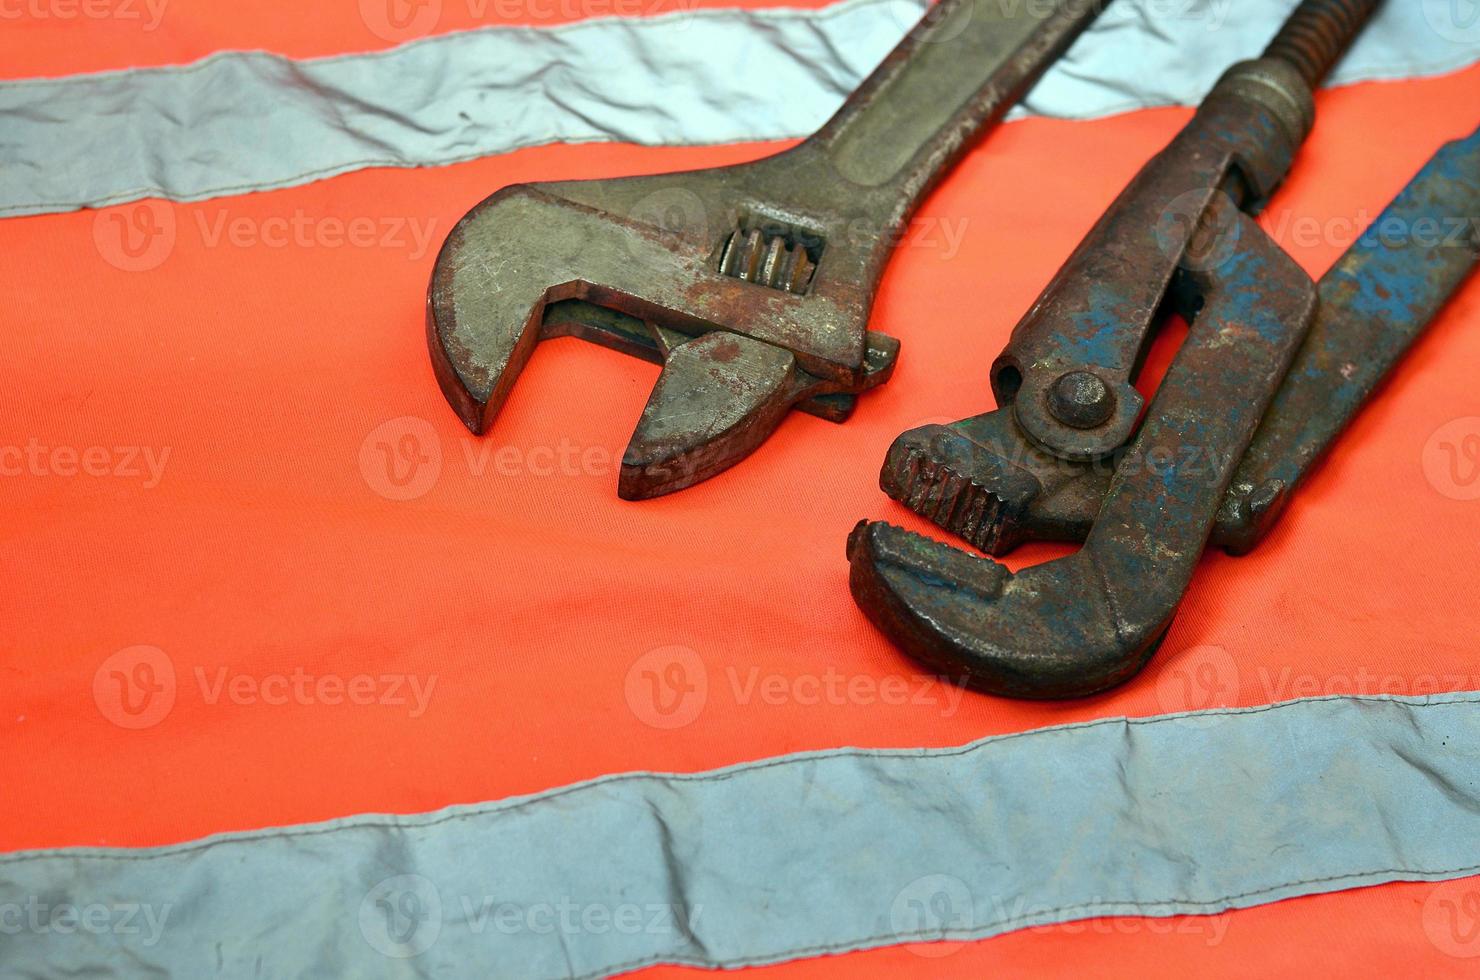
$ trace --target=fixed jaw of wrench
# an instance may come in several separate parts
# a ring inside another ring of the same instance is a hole
[[[1462,283],[1473,273],[1480,251],[1480,135],[1480,131],[1444,146],[1320,281],[1317,317],[1239,466],[1218,512],[1210,541],[1233,554],[1247,554],[1269,533],[1292,495]],[[1087,537],[1126,448],[1102,459],[1084,462],[1064,460],[1038,447],[1020,430],[1010,409],[999,409],[955,424],[927,426],[905,433],[892,445],[881,474],[881,486],[890,496],[988,554],[1001,556],[1027,540],[1081,542]],[[1147,460],[1149,466],[1171,461]]]
[[[570,334],[663,364],[663,370],[623,457],[618,491],[626,499],[653,497],[695,484],[736,463],[766,439],[793,406],[835,422],[848,418],[858,394],[888,380],[898,353],[897,341],[867,329],[875,290],[896,237],[923,196],[985,130],[998,121],[1097,14],[1101,4],[1000,5],[989,0],[942,0],[818,133],[796,147],[770,158],[733,167],[634,178],[514,185],[479,204],[453,228],[438,257],[427,297],[427,337],[439,385],[466,425],[477,434],[488,430],[539,340]]]
[[[1310,324],[1316,305],[1315,284],[1249,217],[1234,211],[1242,239],[1236,253],[1214,270],[1197,273],[1195,286],[1202,303],[1188,337],[1151,403],[1145,420],[1113,477],[1081,551],[1013,574],[1003,565],[884,523],[861,523],[849,539],[850,585],[859,606],[903,650],[932,669],[990,693],[1026,698],[1080,697],[1117,685],[1137,673],[1159,646],[1192,575],[1236,468]]]
[[[1236,65],[1221,78],[1184,130],[1126,188],[1020,322],[990,374],[1000,413],[906,438],[884,470],[884,486],[918,511],[988,551],[1004,551],[1021,538],[1030,512],[1058,535],[1085,541],[1076,555],[1013,573],[1000,564],[884,524],[864,522],[849,539],[850,587],[864,612],[905,651],[930,667],[990,693],[1033,698],[1083,696],[1114,686],[1138,672],[1164,637],[1251,442],[1315,313],[1316,285],[1250,218],[1277,189],[1314,122],[1314,89],[1377,6],[1378,0],[1303,0],[1261,58]],[[1148,409],[1133,383],[1157,329],[1172,309],[1184,313],[1193,327]],[[1260,509],[1275,507],[1255,490]]]

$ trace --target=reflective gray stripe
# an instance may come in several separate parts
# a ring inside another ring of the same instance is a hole
[[[0,216],[64,211],[154,196],[186,201],[297,185],[358,169],[441,165],[549,142],[626,141],[642,144],[707,144],[798,137],[812,132],[916,20],[923,6],[916,0],[850,0],[821,10],[708,10],[647,19],[600,19],[545,29],[495,28],[440,36],[384,52],[296,62],[263,53],[224,53],[189,66],[0,83]],[[1088,117],[1145,106],[1197,102],[1227,64],[1260,51],[1290,9],[1290,0],[1117,0],[1026,102],[1030,112],[1063,117]],[[1387,4],[1334,77],[1337,82],[1413,76],[1450,70],[1480,59],[1480,22],[1468,23],[1452,0],[1405,0]]]
[[[515,800],[407,817],[366,816],[146,850],[61,850],[0,858],[0,958],[7,976],[102,976],[125,964],[129,973],[180,976],[402,976],[591,977],[659,962],[732,967],[939,937],[974,939],[1032,925],[1105,915],[1209,914],[1304,895],[1398,880],[1434,880],[1473,874],[1480,862],[1480,692],[1422,698],[1325,698],[1233,711],[1090,723],[1001,737],[946,751],[821,751],[691,775],[623,774]]]

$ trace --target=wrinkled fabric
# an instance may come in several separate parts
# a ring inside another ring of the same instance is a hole
[[[706,773],[618,775],[509,801],[405,817],[365,816],[150,849],[62,849],[0,857],[0,939],[7,977],[100,976],[122,963],[135,975],[396,976],[594,977],[658,962],[728,968],[897,943],[984,937],[1032,925],[1111,915],[1210,915],[1298,896],[1399,880],[1437,880],[1475,873],[1480,860],[1480,692],[1421,698],[1335,697],[1245,709],[1086,723],[994,738],[946,750],[838,750],[778,758]]]
[[[624,141],[647,145],[710,144],[801,137],[816,129],[918,18],[922,4],[909,0],[850,0],[821,10],[709,10],[642,19],[599,19],[550,28],[500,27],[444,35],[383,52],[298,61],[259,52],[226,53],[186,66],[0,83],[0,216],[57,212],[155,197],[186,201],[292,186],[368,167],[437,166],[551,142]],[[1034,90],[1018,112],[1072,118],[1099,116],[1146,106],[1196,103],[1230,63],[1258,54],[1290,10],[1283,0],[1137,0],[1117,0]],[[1386,4],[1333,77],[1335,83],[1416,76],[1450,70],[1480,60],[1480,31],[1449,24],[1429,1]]]

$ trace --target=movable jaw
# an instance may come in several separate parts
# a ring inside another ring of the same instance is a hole
[[[678,175],[507,187],[479,205],[454,228],[438,257],[428,295],[427,338],[439,384],[465,424],[476,434],[486,432],[540,339],[571,334],[664,364],[665,369],[624,457],[619,493],[631,500],[679,490],[725,469],[757,448],[794,406],[832,420],[847,418],[855,395],[888,379],[897,356],[898,342],[865,329],[882,256],[868,243],[856,248],[816,216],[758,218],[746,189],[746,167]],[[815,226],[821,229],[810,238],[795,229]]]
[[[948,425],[930,425],[905,432],[892,443],[880,475],[881,488],[893,499],[987,554],[1004,556],[1026,540],[1078,542],[1086,539],[1120,455],[1091,462],[1073,462],[1041,449],[1023,433],[1010,407]]]

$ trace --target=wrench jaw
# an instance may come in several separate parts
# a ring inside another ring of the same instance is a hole
[[[753,452],[780,424],[785,415],[805,394],[794,356],[778,347],[735,334],[712,332],[674,346],[622,459],[617,493],[625,500],[645,499],[680,490],[712,476]]]
[[[1157,650],[1171,620],[1129,623],[1117,616],[1115,600],[1090,551],[1015,574],[991,559],[978,557],[886,523],[862,522],[849,538],[850,589],[869,619],[905,653],[937,673],[985,693],[1024,699],[1085,697],[1116,686],[1137,673]]]
[[[891,446],[880,475],[880,486],[888,495],[922,517],[965,540],[969,545],[994,556],[1011,551],[1024,538],[1023,520],[1032,502],[1043,492],[1040,482],[990,443],[973,440],[954,426],[931,425],[903,433]]]
[[[427,333],[434,366],[444,394],[473,433],[487,431],[539,340],[571,334],[665,366],[624,458],[618,492],[627,499],[642,499],[685,488],[732,465],[754,450],[794,407],[836,422],[848,418],[860,393],[888,380],[898,356],[898,341],[864,329],[873,291],[828,270],[848,270],[868,253],[841,242],[820,269],[805,265],[793,246],[791,272],[783,276],[785,249],[715,232],[743,210],[751,167],[721,171],[505,188],[471,211],[453,230],[438,257],[428,295]],[[758,249],[756,269],[742,268],[745,248]],[[770,279],[789,284],[807,283],[802,291],[774,286]]]
[[[1293,373],[1290,366],[1317,310],[1316,285],[1248,216],[1275,189],[1314,120],[1310,90],[1362,26],[1377,0],[1305,0],[1262,60],[1237,64],[1222,78],[1190,124],[1122,193],[1017,328],[992,373],[999,412],[908,433],[895,444],[880,481],[892,496],[982,548],[1000,553],[1025,537],[1081,537],[1085,544],[1074,556],[1012,573],[999,564],[883,524],[861,523],[849,540],[852,595],[871,620],[913,658],[987,692],[1027,698],[1084,696],[1112,687],[1137,673],[1162,642],[1211,534],[1235,553],[1250,544],[1277,518],[1293,486],[1382,372],[1358,368],[1358,357],[1328,357],[1346,383],[1334,383],[1318,362]],[[1151,329],[1165,309],[1181,309],[1192,327],[1130,443],[1141,401],[1128,385],[1140,368]],[[1423,271],[1400,267],[1384,273],[1399,288],[1374,290],[1379,297],[1414,293],[1413,316],[1471,265],[1457,260],[1443,270],[1427,255]],[[1024,445],[1041,447],[1058,462],[1049,468]],[[1093,465],[1127,450],[1111,473]],[[1282,420],[1265,426],[1272,403],[1286,410]],[[1407,328],[1407,316],[1382,317]]]
[[[890,497],[989,555],[1005,556],[1026,540],[1075,542],[1085,540],[1114,469],[1115,457],[1082,464],[1065,460],[1037,447],[1022,431],[1010,407],[947,425],[930,425],[903,433],[891,447],[880,475],[880,486]]]
[[[1417,248],[1408,240],[1364,234],[1321,280],[1319,309],[1309,333],[1259,427],[1218,510],[1210,541],[1236,557],[1251,552],[1280,520],[1291,497],[1346,426],[1477,264],[1477,243],[1457,240],[1444,247]],[[881,483],[891,496],[990,554],[1001,555],[1023,540],[1083,541],[1087,536],[1114,474],[1111,459],[1089,466],[1059,460],[1047,470],[1006,413],[1001,410],[947,426],[932,426],[903,434],[891,450]],[[1455,226],[1480,205],[1480,133],[1444,146],[1371,225],[1371,229]],[[1016,479],[1002,457],[1033,477],[1023,505],[1004,509],[992,534],[961,520],[961,510],[947,507],[950,490],[919,489],[916,474],[938,472],[1005,500]]]
[[[914,445],[925,457],[969,473],[980,489],[1011,503],[993,539],[977,539],[1002,550],[1035,524],[1077,532],[1087,518],[1084,546],[1074,555],[1013,573],[994,562],[880,523],[859,525],[849,542],[852,591],[861,609],[905,652],[937,670],[963,672],[967,684],[990,693],[1029,698],[1080,697],[1127,681],[1153,656],[1175,615],[1235,474],[1315,314],[1316,285],[1250,218],[1241,216],[1240,248],[1225,264],[1199,277],[1204,304],[1097,506],[1083,492],[1097,482],[1094,464],[1075,464],[1044,453],[1019,455],[1027,436],[1012,437],[1015,415],[1006,409],[947,427],[928,427],[905,436],[902,456]],[[1014,498],[1006,488],[1016,481],[1022,486]]]
[[[841,422],[851,414],[858,392],[887,382],[897,360],[898,342],[871,331],[864,380],[860,388],[842,388],[801,370],[795,357],[784,349],[737,334],[715,331],[680,343],[668,352],[666,363],[622,459],[618,492],[623,499],[640,500],[675,492],[714,476],[748,456],[776,430],[793,407],[830,421]]]

